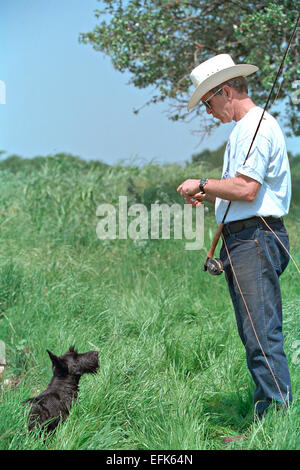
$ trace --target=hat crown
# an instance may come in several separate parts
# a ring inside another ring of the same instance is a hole
[[[199,65],[195,68],[193,70],[190,75],[193,85],[197,87],[205,80],[209,77],[220,71],[225,69],[236,65],[233,60],[229,54],[220,54],[207,60]]]
[[[195,106],[202,98],[204,95],[215,87],[233,78],[241,76],[245,77],[257,71],[259,67],[249,64],[240,64],[236,65],[229,54],[220,54],[205,61],[192,70],[190,77],[192,82],[195,87],[195,90],[188,103],[188,110]]]

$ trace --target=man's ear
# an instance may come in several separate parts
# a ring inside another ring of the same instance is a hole
[[[231,87],[227,86],[229,85],[224,85],[223,88],[223,92],[225,96],[225,97],[232,98],[232,91]]]

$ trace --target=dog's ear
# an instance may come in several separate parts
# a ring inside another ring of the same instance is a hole
[[[79,354],[78,353],[76,349],[75,350],[75,345],[71,345],[73,346],[70,346],[69,351],[70,352],[74,354],[75,355]]]
[[[52,353],[51,351],[47,349],[47,351],[51,360],[53,366],[57,368],[55,369],[61,370],[65,370],[66,368],[66,366],[60,358]]]
[[[53,363],[57,358],[58,357],[54,355],[51,351],[47,349],[47,351],[52,362]]]

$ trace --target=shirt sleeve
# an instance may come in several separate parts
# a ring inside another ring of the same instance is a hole
[[[258,134],[255,139],[251,151],[247,160],[245,164],[243,164],[245,159],[252,140],[251,138],[248,138],[243,141],[239,147],[238,153],[236,175],[241,174],[249,177],[257,181],[262,184],[266,174],[270,158],[271,152],[271,145],[268,139],[262,135]]]

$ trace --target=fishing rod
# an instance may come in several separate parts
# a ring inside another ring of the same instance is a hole
[[[222,261],[218,258],[213,258],[216,247],[222,234],[226,218],[231,205],[231,201],[229,201],[221,223],[220,223],[214,236],[210,247],[207,256],[203,269],[203,271],[207,271],[213,275],[220,275],[224,270]],[[267,109],[272,95],[278,79],[282,71],[290,46],[293,40],[299,23],[300,17],[300,12],[294,27],[279,68],[274,81],[270,92],[259,121],[255,132],[248,151],[244,161],[242,165],[245,165],[247,161],[251,151],[254,142],[258,132],[265,113]]]

